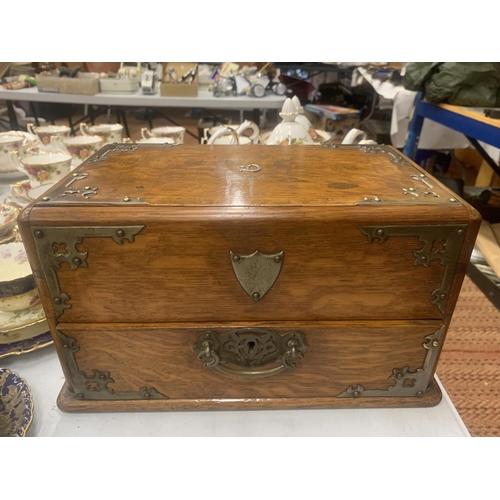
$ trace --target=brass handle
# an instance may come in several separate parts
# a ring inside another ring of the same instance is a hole
[[[297,365],[297,361],[301,361],[308,348],[304,334],[293,331],[281,335],[270,330],[259,328],[240,328],[220,335],[212,331],[203,331],[198,334],[194,351],[203,364],[204,368],[215,368],[221,372],[232,377],[250,379],[268,377],[279,373],[287,369],[294,369]],[[264,365],[275,365],[270,367],[264,367]]]

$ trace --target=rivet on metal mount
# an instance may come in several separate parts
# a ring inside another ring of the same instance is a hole
[[[464,230],[462,229],[458,229],[457,231],[457,235],[462,236],[464,234]]]
[[[42,201],[48,201],[51,199],[48,197],[44,197],[43,196]]]
[[[125,196],[123,199],[124,202],[128,202],[132,200],[131,199],[129,196]]]
[[[382,236],[384,234],[384,230],[382,229],[378,229],[377,228],[376,233],[378,236]]]
[[[41,238],[45,235],[44,234],[41,230],[36,230],[34,233],[35,237],[40,238]]]
[[[454,198],[450,198],[449,201],[451,202],[455,202],[458,201]]]
[[[125,232],[124,231],[120,229],[120,231],[119,229],[116,233],[118,237],[122,238],[125,234]]]

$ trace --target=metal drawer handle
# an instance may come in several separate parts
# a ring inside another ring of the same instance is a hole
[[[270,330],[259,328],[240,328],[223,334],[219,334],[213,331],[203,331],[198,334],[194,350],[198,358],[202,361],[205,368],[215,368],[221,372],[232,377],[252,379],[268,377],[277,374],[286,369],[292,369],[296,367],[298,361],[302,360],[308,348],[304,334],[294,331],[281,335]]]

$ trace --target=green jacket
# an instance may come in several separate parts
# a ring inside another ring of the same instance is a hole
[[[405,89],[422,92],[427,101],[434,104],[443,103],[471,107],[500,107],[500,63],[487,62],[473,63],[460,62],[408,63],[405,74],[402,81]]]

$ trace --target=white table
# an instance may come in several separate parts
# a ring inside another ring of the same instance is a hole
[[[153,95],[145,95],[139,90],[133,93],[114,94],[106,93],[99,93],[92,96],[86,95],[39,92],[36,87],[18,90],[6,90],[0,86],[0,100],[6,100],[9,107],[10,101],[38,102],[104,106],[112,106],[125,107],[123,106],[154,108],[159,112],[157,108],[194,108],[228,110],[240,110],[240,122],[243,122],[243,110],[253,110],[253,121],[261,126],[260,112],[268,110],[280,110],[287,96],[280,96],[272,94],[259,98],[251,96],[230,96],[214,97],[212,92],[205,90],[200,90],[197,97],[162,97],[159,92]],[[11,127],[16,128],[15,120],[11,117]],[[162,115],[170,121],[175,122],[166,116]],[[13,110],[8,111],[13,116]]]
[[[0,359],[0,365],[10,369],[26,380],[32,391],[35,407],[35,416],[29,432],[30,436],[224,436],[331,436],[335,437],[354,436],[368,437],[373,436],[415,437],[424,436],[471,437],[440,383],[444,398],[439,405],[433,408],[405,409],[301,410],[150,412],[124,413],[64,413],[56,407],[56,398],[65,380],[53,345],[21,356]]]
[[[154,95],[143,95],[140,90],[133,93],[119,94],[99,93],[92,96],[86,95],[39,92],[36,87],[18,90],[6,90],[0,87],[0,100],[13,101],[64,103],[86,105],[119,106],[162,107],[177,107],[238,110],[269,109],[281,109],[286,97],[272,94],[259,98],[247,96],[214,97],[212,91],[200,90],[197,97],[163,97],[158,93]]]

